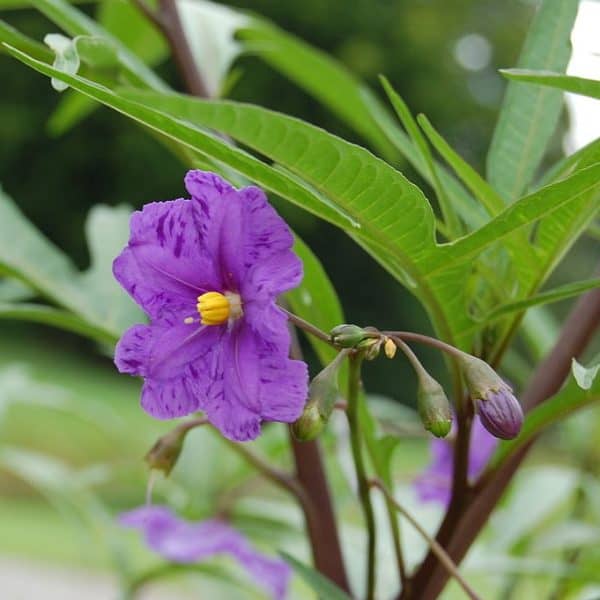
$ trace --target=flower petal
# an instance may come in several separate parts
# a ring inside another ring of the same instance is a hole
[[[299,258],[290,250],[286,250],[273,255],[257,263],[248,269],[240,285],[242,295],[246,301],[256,302],[262,304],[276,299],[278,295],[299,285],[303,275],[303,265]]]
[[[252,440],[259,435],[261,420],[292,422],[301,414],[307,396],[308,380],[307,366],[302,362],[289,360],[279,347],[258,335],[252,328],[240,322],[235,329],[223,338],[223,349],[222,362],[219,367],[223,378],[215,385],[211,386],[209,395],[201,405],[210,421],[228,438],[238,441]]]
[[[256,550],[241,534],[226,523],[219,520],[208,520],[203,522],[193,523],[177,518],[167,507],[155,506],[144,506],[124,514],[119,518],[122,525],[139,529],[143,532],[147,543],[150,548],[168,560],[181,563],[192,563],[209,559],[218,554],[229,554],[239,562],[257,583],[267,590],[275,600],[284,600],[292,570],[284,561],[266,556]]]
[[[293,236],[288,226],[269,203],[263,191],[253,186],[237,190],[215,174],[196,170],[188,172],[185,179],[186,187],[198,209],[198,221],[202,223],[202,234],[210,253],[221,266],[222,278],[235,289],[241,289],[249,271],[256,265],[269,262],[270,266],[258,283],[270,280],[274,289],[279,288],[283,291],[297,285],[301,277],[301,264],[298,258],[289,251],[293,244]],[[291,268],[294,274],[288,273]]]
[[[219,340],[225,329],[221,327],[200,327],[196,325],[186,325],[181,322],[175,323],[163,318],[161,322],[148,325],[135,325],[126,332],[117,345],[115,356],[115,363],[120,371],[145,377],[145,382],[142,390],[141,403],[144,410],[156,418],[165,419],[187,415],[198,410],[202,398],[207,396],[207,389],[210,385],[210,367],[214,360],[214,355],[220,352]]]
[[[159,317],[163,310],[189,306],[193,309],[198,295],[206,291],[220,289],[221,283],[212,259],[205,249],[191,200],[179,200],[151,203],[144,206],[143,210],[134,212],[130,221],[130,239],[128,245],[113,263],[113,275],[141,307],[153,318]]]

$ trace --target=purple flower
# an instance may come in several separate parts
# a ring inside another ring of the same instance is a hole
[[[497,390],[490,391],[485,399],[477,399],[475,403],[476,409],[483,425],[490,433],[498,438],[505,439],[514,439],[519,433],[523,423],[524,417],[522,409],[520,404],[508,386],[504,386]]]
[[[305,363],[288,359],[290,343],[286,314],[274,304],[278,295],[298,285],[302,276],[302,264],[291,249],[293,237],[288,227],[269,204],[263,192],[255,186],[237,190],[215,174],[192,170],[185,176],[185,185],[192,198],[147,204],[131,216],[129,243],[113,263],[113,272],[117,280],[150,317],[150,325],[136,325],[126,331],[116,347],[115,363],[120,371],[144,377],[141,406],[155,418],[168,419],[204,410],[209,420],[227,437],[237,441],[253,440],[259,435],[261,421],[294,422],[301,414],[307,394],[308,375]]]
[[[449,503],[452,484],[454,449],[453,440],[447,439],[432,439],[430,446],[432,460],[430,464],[413,482],[415,489],[420,500],[424,502],[438,502],[445,505]],[[497,439],[485,430],[477,414],[474,418],[471,433],[470,450],[468,470],[468,477],[472,480],[477,478],[486,466],[498,443]]]
[[[256,550],[241,534],[226,523],[216,519],[193,523],[178,518],[166,506],[143,506],[121,515],[119,520],[122,525],[138,529],[143,532],[147,545],[154,551],[169,561],[186,564],[207,560],[217,555],[227,554],[233,557],[250,575],[257,583],[269,592],[273,599],[280,600],[285,598],[291,573],[291,569],[284,561],[266,556]]]

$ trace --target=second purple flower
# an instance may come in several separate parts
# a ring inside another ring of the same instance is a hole
[[[263,192],[255,186],[237,190],[215,174],[191,170],[184,180],[191,198],[148,204],[131,216],[129,244],[114,262],[113,271],[117,280],[150,317],[150,325],[136,325],[126,331],[116,347],[115,362],[121,372],[144,377],[141,405],[152,416],[164,419],[182,416],[201,410],[205,411],[209,420],[228,438],[238,441],[251,440],[259,435],[261,421],[293,422],[300,416],[307,394],[308,375],[305,363],[288,359],[290,342],[286,315],[274,304],[278,295],[297,286],[302,278],[302,263],[292,251],[293,237],[288,227],[269,204]]]

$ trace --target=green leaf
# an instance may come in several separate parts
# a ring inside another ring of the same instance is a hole
[[[597,209],[597,194],[600,187],[600,162],[574,173],[569,177],[555,183],[524,197],[507,208],[490,222],[476,231],[452,244],[447,244],[445,254],[436,256],[436,262],[429,265],[434,270],[447,268],[448,264],[469,259],[478,254],[493,243],[529,224],[540,220],[538,240],[541,236],[541,230],[547,223],[544,217],[551,215],[562,207],[577,208],[580,200],[586,204],[593,203]],[[557,237],[554,233],[549,233],[547,242],[554,245]]]
[[[290,79],[331,110],[366,139],[384,156],[394,156],[386,136],[381,131],[367,108],[367,102],[379,102],[373,93],[365,86],[346,68],[326,53],[312,47],[301,40],[265,21],[254,19],[248,26],[238,32],[238,37],[245,42],[245,48],[248,53],[257,55],[264,61]]]
[[[86,227],[92,260],[92,266],[88,272],[81,274],[64,253],[46,239],[19,211],[12,201],[0,191],[0,272],[17,278],[52,301],[75,314],[32,305],[25,305],[21,308],[11,305],[3,306],[6,315],[60,326],[105,342],[110,342],[119,337],[125,328],[144,319],[142,313],[113,279],[111,266],[112,261],[125,244],[128,236],[128,222],[130,211],[124,208],[95,207],[89,215]]]
[[[539,71],[523,69],[503,69],[499,71],[509,79],[521,82],[526,82],[559,89],[568,92],[593,98],[600,99],[600,81],[583,78],[574,76],[570,76],[550,71]]]
[[[490,465],[492,468],[503,463],[511,455],[531,441],[547,427],[564,419],[578,409],[585,407],[596,401],[600,400],[600,378],[593,376],[589,387],[585,389],[580,386],[575,377],[571,377],[563,389],[527,414],[522,430],[519,436],[513,440],[502,443],[494,455]],[[596,360],[596,366],[590,370],[597,369],[600,363]]]
[[[143,101],[156,108],[203,126],[217,129],[280,164],[292,174],[312,187],[323,198],[356,223],[357,227],[349,228],[348,221],[342,223],[342,227],[394,254],[407,270],[412,270],[411,264],[433,249],[433,211],[421,191],[396,170],[367,151],[297,119],[256,106],[224,101],[205,101],[178,94],[155,94],[124,90],[123,95]]]
[[[473,193],[485,208],[489,215],[493,217],[500,213],[504,208],[504,203],[502,199],[488,183],[459,155],[450,146],[435,129],[425,115],[421,114],[417,117],[417,120],[433,146],[446,161],[460,179]]]
[[[100,4],[97,16],[98,23],[108,32],[128,48],[130,52],[137,56],[148,65],[153,66],[165,59],[168,53],[168,47],[163,36],[148,21],[132,3],[119,0],[108,0]],[[80,94],[67,92],[61,99],[57,107],[49,119],[47,125],[50,134],[56,136],[62,135],[93,112],[99,105],[89,98]]]
[[[600,287],[600,279],[591,279],[568,284],[537,294],[526,299],[502,305],[494,310],[483,319],[483,323],[488,323],[513,312],[519,312],[533,306],[541,305],[556,302],[576,296],[595,288]]]
[[[600,362],[592,366],[587,368],[582,365],[574,358],[572,360],[572,369],[571,367],[572,374],[580,388],[587,391],[591,389],[595,379],[600,369]]]
[[[4,21],[0,19],[0,41],[16,48],[41,61],[48,62],[53,61],[53,53],[44,45],[23,34]]]
[[[433,186],[433,181],[430,169],[425,164],[417,147],[396,122],[382,105],[376,97],[370,95],[363,98],[369,111],[380,130],[399,152],[428,183]],[[483,224],[488,220],[479,203],[475,202],[455,178],[436,162],[436,167],[441,183],[448,194],[455,209],[460,215],[465,224],[473,229]]]
[[[488,180],[491,184],[507,202],[512,202],[521,195],[533,178],[545,152],[548,143],[557,125],[562,106],[562,94],[557,91],[523,85],[512,81],[508,86],[487,159]],[[518,64],[521,69],[546,69],[563,72],[567,65],[571,52],[569,39],[580,0],[543,0],[529,30]]]
[[[20,60],[46,75],[60,77],[71,86],[186,146],[210,156],[270,190],[342,228],[423,302],[440,337],[465,348],[473,342],[467,333],[473,327],[473,320],[468,313],[464,282],[471,270],[473,261],[481,252],[523,227],[541,219],[540,232],[547,217],[562,207],[569,208],[581,201],[591,202],[600,184],[598,164],[580,171],[519,201],[477,231],[451,244],[437,245],[433,237],[434,222],[432,210],[422,193],[389,165],[378,159],[365,150],[296,119],[257,107],[229,102],[203,101],[180,95],[125,91],[120,95],[81,77],[66,75],[15,50],[9,49]],[[280,164],[276,169],[215,137],[189,121],[217,129]],[[132,101],[132,96],[148,105]],[[158,106],[163,112],[150,106]]]
[[[342,308],[335,290],[330,280],[318,259],[300,238],[296,237],[295,241],[294,250],[303,262],[304,276],[301,285],[286,294],[286,298],[290,305],[293,312],[326,332],[330,331],[335,326],[345,322]],[[321,362],[324,366],[330,363],[338,353],[335,349],[314,337],[309,335],[308,338]]]
[[[296,572],[317,594],[321,600],[352,600],[349,596],[326,577],[316,570],[304,564],[285,552],[281,551],[279,553],[286,562],[289,563]]]
[[[425,164],[436,194],[445,225],[448,230],[448,239],[454,239],[461,234],[462,229],[456,213],[450,203],[446,191],[443,187],[428,144],[414,118],[405,102],[393,88],[385,77],[381,77],[381,82],[396,113],[419,152],[421,161]]]
[[[91,210],[86,221],[85,228],[91,259],[90,268],[79,277],[79,285],[85,290],[88,306],[79,312],[88,318],[90,322],[97,324],[110,331],[120,333],[133,324],[141,322],[145,320],[142,312],[115,279],[112,273],[112,262],[128,242],[129,234],[129,221],[132,210],[127,206],[110,207],[96,204]]]
[[[17,279],[7,278],[2,278],[0,281],[0,302],[10,302],[19,301],[31,298],[35,294],[30,288]]]
[[[72,283],[77,279],[78,273],[71,261],[55,246],[43,237],[26,219],[6,194],[0,190],[0,272],[20,279],[26,284],[50,299],[60,302],[61,297],[68,295],[76,299],[68,308],[73,308],[83,301],[81,291]]]
[[[39,304],[23,303],[12,303],[0,302],[0,319],[20,320],[39,323],[54,326],[84,336],[102,343],[112,345],[119,339],[103,328],[94,326],[87,321],[70,312]]]

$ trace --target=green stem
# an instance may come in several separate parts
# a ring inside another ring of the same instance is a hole
[[[362,453],[359,418],[359,399],[362,356],[357,354],[349,356],[348,393],[348,399],[347,417],[349,422],[351,446],[356,472],[358,490],[368,534],[367,567],[367,577],[366,600],[374,600],[375,594],[375,564],[376,532],[374,512],[370,495],[370,488]]]
[[[303,319],[297,315],[291,312],[279,304],[279,308],[285,312],[288,317],[289,321],[293,323],[297,327],[312,335],[326,343],[335,347],[329,335],[311,323]]]

